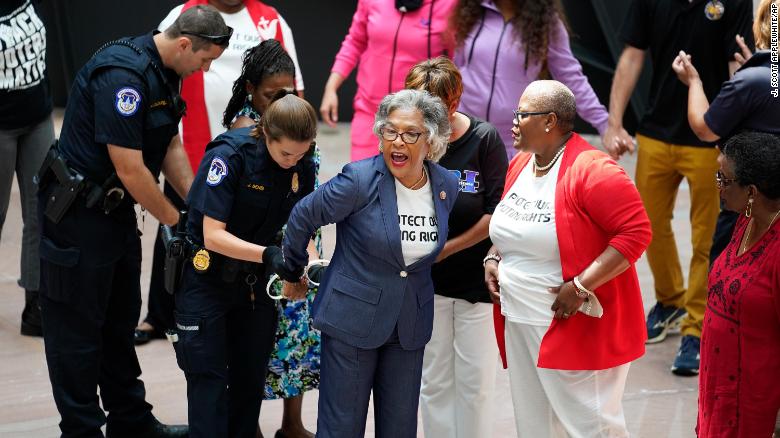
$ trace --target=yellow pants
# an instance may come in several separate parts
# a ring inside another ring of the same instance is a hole
[[[706,303],[709,255],[719,209],[719,195],[714,180],[714,176],[719,167],[717,161],[718,152],[716,148],[684,146],[667,143],[637,134],[638,148],[636,183],[651,223],[653,238],[647,250],[648,262],[654,278],[656,299],[665,306],[672,305],[685,309],[688,313],[681,326],[683,335],[701,336],[702,324]],[[687,181],[690,189],[690,212],[692,253],[687,290],[685,287],[677,248],[671,222],[678,189],[684,177]]]

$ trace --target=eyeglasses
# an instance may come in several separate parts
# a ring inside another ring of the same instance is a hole
[[[381,135],[384,140],[392,142],[396,140],[400,136],[403,142],[408,145],[415,144],[423,133],[407,132],[400,133],[394,130],[385,128],[381,130]]]
[[[716,171],[715,177],[716,185],[718,189],[722,189],[727,187],[738,180],[732,179],[726,178],[724,174],[720,171]]]
[[[518,121],[518,124],[520,120],[529,116],[536,115],[544,115],[552,113],[554,113],[553,111],[533,112],[527,112],[523,111],[513,110],[514,119]]]
[[[224,35],[208,35],[200,33],[195,32],[181,31],[180,34],[195,36],[207,40],[212,43],[221,47],[227,47],[233,32],[233,28],[227,26],[228,32]]]

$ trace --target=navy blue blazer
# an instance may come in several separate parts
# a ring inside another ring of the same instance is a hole
[[[458,178],[438,164],[427,162],[438,226],[438,241],[435,251],[407,267],[402,254],[395,182],[381,155],[376,156],[346,165],[339,174],[296,204],[288,220],[283,246],[287,268],[305,266],[308,261],[307,245],[314,231],[322,225],[337,223],[337,238],[334,254],[324,275],[314,303],[314,326],[328,335],[358,348],[376,348],[384,344],[397,324],[400,343],[404,349],[422,348],[430,339],[432,331],[434,290],[431,275],[431,267],[444,245],[448,232],[448,218],[458,193]]]

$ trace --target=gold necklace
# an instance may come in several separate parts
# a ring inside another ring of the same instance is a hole
[[[741,254],[744,254],[747,250],[747,245],[749,241],[750,235],[752,228],[751,224],[755,225],[755,221],[751,220],[751,221],[748,225],[748,227],[745,239],[743,242],[743,246]],[[779,209],[774,215],[767,228],[767,230],[769,230],[780,213]]]
[[[417,190],[417,186],[422,182],[426,175],[426,171],[424,165],[423,167],[423,171],[419,179],[410,187],[408,188],[411,190]]]

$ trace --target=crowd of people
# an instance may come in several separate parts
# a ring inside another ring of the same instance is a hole
[[[35,75],[5,65],[15,80],[0,82],[0,172],[0,229],[5,216],[14,173],[18,176],[24,222],[20,285],[26,292],[20,333],[42,337],[62,437],[103,437],[161,437],[263,437],[258,424],[263,399],[284,399],[284,413],[274,438],[312,438],[302,419],[303,393],[319,388],[316,437],[364,437],[369,399],[373,401],[376,436],[416,437],[419,409],[426,438],[493,436],[493,397],[498,359],[507,370],[518,437],[628,437],[622,399],[631,364],[645,354],[645,346],[681,331],[679,353],[669,361],[674,375],[700,377],[696,434],[703,438],[771,437],[780,422],[780,387],[772,381],[780,370],[780,102],[776,94],[778,0],[760,0],[754,19],[751,0],[632,0],[619,37],[625,46],[617,62],[607,109],[599,100],[571,49],[565,12],[558,0],[360,0],[324,88],[319,115],[327,125],[338,123],[339,89],[354,68],[358,69],[349,161],[334,178],[319,185],[318,110],[304,99],[304,84],[291,29],[276,9],[256,0],[191,0],[173,9],[154,32],[105,43],[80,70],[72,86],[60,135],[55,142],[45,61],[46,32],[37,0],[16,0],[0,7],[0,18],[28,34],[0,41],[0,48],[29,56]],[[168,338],[187,383],[188,425],[164,425],[151,413],[135,348],[158,338]],[[141,241],[137,230],[136,203],[159,220],[146,315],[141,324]],[[683,274],[671,222],[677,191],[684,180],[690,192],[691,260],[687,278]],[[648,56],[653,66],[649,104],[633,138],[623,126],[624,113]],[[635,263],[646,252],[656,300],[646,317]],[[331,260],[323,263],[319,228],[336,223],[336,245]],[[601,151],[573,129],[578,115],[599,133]],[[618,162],[623,154],[638,153],[634,180]]]

